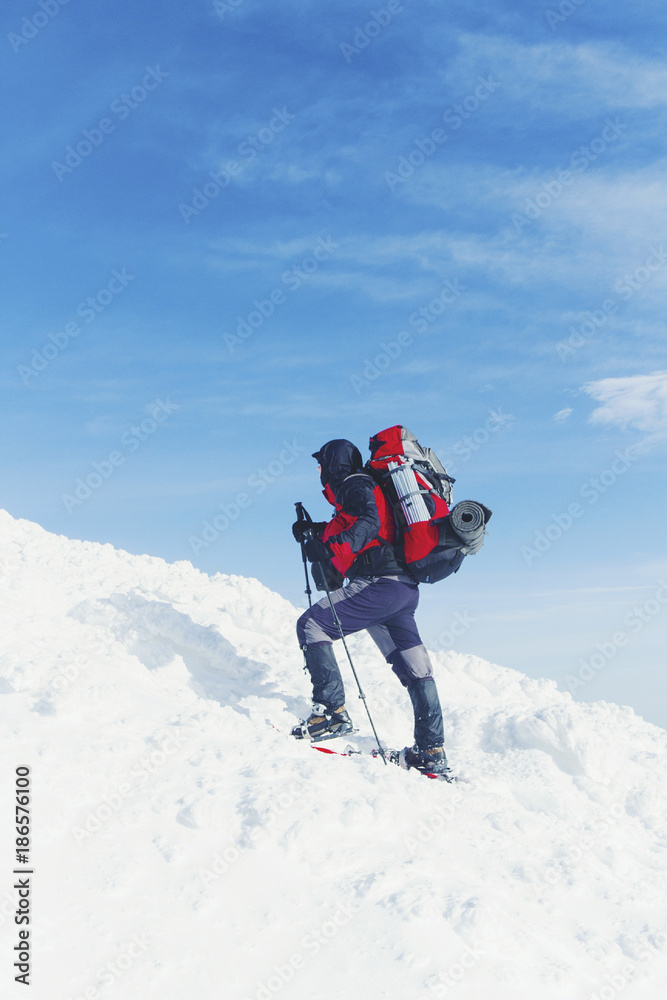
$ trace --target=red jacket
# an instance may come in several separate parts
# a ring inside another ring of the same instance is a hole
[[[345,576],[370,575],[385,575],[398,572],[399,568],[391,545],[395,540],[395,525],[392,511],[382,491],[366,473],[357,473],[345,478],[335,494],[328,483],[323,494],[334,505],[336,513],[325,527],[322,537],[332,554],[332,564]],[[349,573],[354,563],[354,573]]]

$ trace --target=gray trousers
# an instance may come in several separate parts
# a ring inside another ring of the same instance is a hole
[[[419,635],[414,617],[419,599],[418,586],[392,577],[356,578],[346,587],[333,591],[331,595],[344,635],[366,629],[410,695],[415,717],[415,741],[422,750],[442,746],[444,741],[442,714],[430,659]],[[297,621],[297,635],[313,684],[313,700],[332,710],[345,704],[343,680],[332,647],[332,641],[341,636],[326,596],[306,611]]]

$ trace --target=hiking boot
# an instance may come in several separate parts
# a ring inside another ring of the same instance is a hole
[[[402,754],[405,767],[419,769],[423,774],[430,775],[445,780],[451,780],[451,773],[445,752],[444,747],[439,747],[423,750],[415,745],[403,750]]]
[[[297,738],[307,738],[314,742],[348,734],[355,731],[351,720],[344,705],[333,711],[320,704],[314,704],[312,712],[308,719],[303,721],[292,729],[291,734]]]

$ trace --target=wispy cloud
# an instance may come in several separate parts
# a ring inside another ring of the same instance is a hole
[[[631,427],[646,432],[654,438],[667,436],[667,371],[657,371],[650,374],[604,379],[587,383],[582,387],[585,392],[601,404],[591,414],[590,421],[595,424],[625,428]]]
[[[573,45],[558,41],[547,44],[527,45],[508,37],[486,37],[475,34],[462,34],[459,38],[459,56],[449,63],[444,74],[445,78],[474,77],[475,73],[493,70],[502,81],[504,95],[527,105],[550,110],[563,117],[581,119],[583,106],[589,114],[594,114],[597,109],[652,108],[667,104],[667,70],[663,60],[639,56],[619,42],[595,42]]]
[[[392,266],[398,262],[414,264],[419,270],[434,271],[441,265],[443,256],[448,256],[448,237],[446,232],[436,230],[403,235],[397,233],[384,236],[355,235],[351,236],[334,235],[337,244],[335,257],[339,260],[350,261],[365,267]],[[286,261],[310,252],[319,234],[301,236],[286,240],[245,240],[231,239],[214,242],[213,246],[221,259],[240,266],[250,265],[258,258]]]
[[[573,408],[568,407],[558,411],[558,412],[554,414],[553,419],[556,422],[561,423],[566,421],[573,413]]]
[[[569,185],[551,184],[568,165],[573,148],[569,148],[546,169],[494,168],[487,164],[471,165],[463,177],[457,165],[426,167],[405,194],[416,205],[426,205],[444,212],[451,225],[449,231],[440,229],[437,256],[462,268],[493,274],[513,283],[560,282],[569,288],[600,286],[611,291],[616,281],[644,266],[651,255],[651,282],[640,281],[642,298],[663,298],[667,280],[667,267],[656,266],[654,250],[662,251],[661,234],[667,232],[667,193],[664,182],[667,163],[661,160],[644,168],[619,170],[611,147],[606,162],[590,165],[587,171],[576,174]],[[484,212],[485,227],[480,227],[480,211]],[[430,259],[437,257],[433,246]]]

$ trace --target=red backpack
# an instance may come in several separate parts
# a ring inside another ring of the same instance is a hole
[[[491,515],[491,510],[473,501],[464,501],[451,508],[453,480],[447,473],[443,465],[432,450],[421,446],[413,433],[401,425],[396,425],[371,437],[369,443],[371,455],[367,468],[391,505],[397,528],[397,542],[402,545],[407,570],[417,582],[436,583],[458,570],[466,554],[477,552],[482,545],[485,525]]]

